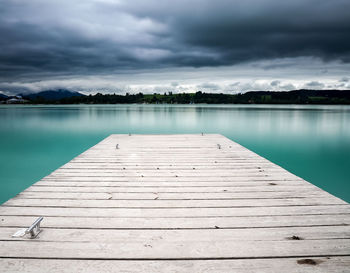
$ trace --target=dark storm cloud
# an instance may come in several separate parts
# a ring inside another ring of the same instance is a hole
[[[281,1],[277,0],[225,1],[194,0],[160,1],[128,1],[88,0],[84,1],[2,0],[0,11],[0,81],[4,82],[19,79],[40,79],[69,76],[131,73],[136,70],[178,67],[196,67],[232,65],[242,62],[289,57],[310,56],[322,58],[326,61],[331,60],[350,61],[350,17],[347,13],[350,9],[350,0],[317,1],[311,0]]]
[[[131,6],[130,11],[142,17],[150,14],[154,18],[168,24],[172,32],[172,36],[179,47],[202,50],[205,57],[205,51],[215,53],[206,60],[199,58],[203,56],[190,55],[188,59],[178,58],[178,63],[185,65],[209,65],[232,64],[243,61],[270,58],[305,56],[318,56],[327,60],[337,58],[349,62],[350,28],[350,18],[348,14],[350,2],[346,0],[326,1],[309,0],[283,1],[270,0],[266,1],[229,1],[191,1],[192,5],[188,5],[188,1],[174,1],[167,9],[171,12],[166,12],[165,4],[159,5],[158,1],[141,1],[141,4]]]

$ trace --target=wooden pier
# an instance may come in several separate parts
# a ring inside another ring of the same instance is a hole
[[[208,273],[229,272],[350,272],[350,205],[226,138],[218,134],[190,135],[111,135],[102,141],[2,205],[0,209],[0,272],[158,272],[204,272]],[[27,237],[11,237],[15,232],[31,225],[40,215],[44,218],[41,223],[42,231],[34,240]]]

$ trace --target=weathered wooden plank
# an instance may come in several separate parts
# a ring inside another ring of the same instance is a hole
[[[304,206],[315,205],[328,205],[345,204],[347,203],[339,199],[327,197],[303,198],[258,199],[222,200],[159,200],[157,196],[152,200],[112,200],[114,199],[106,200],[72,200],[52,199],[48,199],[44,202],[40,199],[12,199],[4,203],[3,206],[24,207],[65,207],[78,208],[80,207],[85,208],[89,207],[94,208],[175,208],[209,208],[240,207],[257,207],[280,206],[295,206],[300,205]]]
[[[63,180],[59,181],[41,181],[36,183],[32,187],[72,187],[121,187],[125,186],[132,187],[160,187],[197,187],[195,186],[204,187],[208,187],[212,186],[219,187],[226,187],[234,186],[238,187],[253,186],[260,186],[267,185],[272,180],[254,181],[193,181],[189,181],[185,182],[181,181],[160,181],[156,182],[150,181],[139,182],[129,181],[121,181],[123,182],[115,181],[111,182],[99,181],[68,181]],[[306,185],[300,181],[275,181],[275,184],[291,186],[295,186]]]
[[[193,217],[242,216],[257,216],[280,215],[309,215],[332,214],[350,214],[350,205],[319,205],[317,206],[291,206],[269,207],[245,207],[223,208],[138,208],[77,208],[25,207],[10,207],[0,206],[0,215],[37,216],[59,216],[74,217],[78,216],[85,217],[160,217],[164,218],[169,217]]]
[[[171,230],[125,230],[103,229],[79,229],[79,231],[72,229],[62,229],[48,228],[36,238],[35,242],[87,242],[112,243],[126,242],[131,243],[141,242],[146,243],[152,242],[153,247],[154,246],[170,243],[185,243],[206,242],[214,244],[218,242],[228,241],[240,243],[254,241],[293,241],[293,236],[298,237],[298,241],[317,240],[346,239],[350,244],[350,231],[348,227],[344,226],[334,226],[330,228],[327,226],[320,226],[316,227],[269,228],[217,229],[213,230],[209,229],[193,229]],[[17,228],[0,228],[0,241],[29,241],[33,240],[26,238],[14,238],[10,236],[15,233]]]
[[[193,241],[188,238],[173,242],[167,242],[159,238],[149,238],[142,242],[130,242],[123,240],[116,242],[103,242],[87,241],[71,242],[68,237],[66,241],[59,242],[41,241],[36,240],[26,241],[0,241],[0,257],[13,257],[15,258],[22,257],[30,258],[39,257],[43,258],[96,259],[200,259],[223,258],[227,259],[242,258],[286,257],[322,256],[331,255],[350,255],[350,239],[312,240],[302,240],[294,241],[290,240],[278,241],[231,241],[228,237],[218,241],[213,242],[203,241]],[[157,240],[162,240],[162,244],[157,244],[153,242]]]
[[[201,187],[199,186],[194,187],[192,186],[178,186],[180,187],[172,186],[166,187],[162,186],[153,187],[155,186],[146,187],[148,186],[141,187],[132,186],[128,187],[126,186],[120,187],[55,187],[51,186],[43,187],[38,187],[32,186],[25,191],[30,192],[94,192],[156,192],[154,193],[161,192],[202,192],[206,193],[223,192],[235,192],[268,191],[283,191],[308,190],[312,191],[312,187],[305,185],[286,186],[277,184],[278,185],[271,185],[267,182],[266,185],[258,186],[260,185],[252,186],[237,186],[239,187],[232,186],[218,187],[214,186],[210,187],[206,186]]]
[[[309,184],[308,182],[304,182],[303,180],[292,177],[290,178],[283,178],[264,176],[239,176],[235,177],[229,176],[208,176],[204,177],[186,176],[181,176],[181,174],[177,174],[175,175],[166,177],[152,176],[145,176],[141,175],[137,176],[117,176],[103,177],[99,176],[91,177],[81,177],[77,176],[73,177],[46,177],[41,180],[44,181],[88,181],[97,182],[102,181],[125,182],[134,182],[138,181],[142,182],[146,181],[153,182],[208,182],[223,182],[246,181],[299,181],[303,182],[300,184]]]
[[[168,176],[173,173],[179,171],[183,172],[183,176],[193,176],[194,174],[199,176],[203,176],[203,174],[207,174],[216,175],[221,173],[223,177],[224,176],[254,175],[261,175],[265,174],[278,176],[282,177],[287,176],[297,177],[296,176],[282,169],[278,168],[265,167],[249,168],[245,168],[243,165],[239,168],[217,168],[214,166],[209,166],[201,168],[201,169],[191,166],[193,164],[189,163],[187,168],[170,168],[170,166],[166,168],[156,167],[152,169],[140,168],[126,168],[121,164],[120,168],[108,168],[102,169],[96,168],[92,169],[88,168],[68,168],[57,170],[50,175],[66,175],[82,174],[86,172],[87,174],[94,173],[113,173],[118,174],[122,173],[126,176],[132,176],[136,173],[142,173],[150,175]]]
[[[294,273],[328,273],[332,272],[343,273],[348,273],[350,265],[350,257],[338,257],[312,257],[296,258],[254,259],[216,260],[169,260],[165,261],[159,260],[143,261],[133,260],[129,261],[117,260],[63,260],[49,259],[45,260],[27,259],[0,259],[0,267],[4,272],[11,273],[34,273],[41,272],[44,268],[46,272],[57,273],[66,273],[77,272],[92,273],[101,272],[110,273],[118,272],[131,273],[138,272],[157,273],[162,272],[187,273],[200,272],[211,273],[224,272],[249,273],[253,272],[266,273],[279,273],[283,272]],[[310,261],[315,263],[310,265]]]
[[[173,153],[165,154],[161,156],[154,151],[145,153],[145,155],[139,155],[132,157],[128,156],[128,153],[122,154],[116,154],[115,156],[105,157],[97,154],[86,157],[80,156],[70,161],[67,165],[72,167],[72,164],[80,164],[75,167],[83,167],[87,164],[97,163],[102,164],[113,165],[117,163],[128,165],[148,166],[157,165],[162,165],[167,166],[172,165],[172,167],[184,165],[189,162],[201,166],[207,166],[227,168],[228,166],[236,167],[240,165],[248,168],[259,167],[266,167],[272,169],[283,169],[283,168],[262,158],[254,158],[256,157],[249,158],[245,157],[225,156],[215,155],[215,152],[211,155],[207,153],[200,155],[193,156],[189,154],[175,155]],[[141,161],[146,158],[150,161]]]
[[[60,168],[61,170],[66,169],[102,169],[100,168],[106,169],[110,168],[115,169],[120,169],[126,168],[136,170],[151,169],[155,169],[158,167],[170,170],[177,169],[192,169],[194,166],[197,169],[238,169],[242,168],[253,169],[269,168],[274,169],[278,169],[278,167],[267,162],[261,163],[244,162],[220,163],[194,163],[191,165],[181,162],[172,165],[172,164],[161,162],[159,164],[155,164],[151,162],[142,162],[141,164],[129,163],[122,164],[120,163],[110,163],[106,162],[96,163],[90,163],[84,161],[80,163],[74,161],[68,163],[64,165]]]
[[[8,271],[42,271],[43,267],[51,272],[64,272],[66,266],[72,272],[89,270],[99,272],[102,266],[105,272],[116,271],[119,264],[121,272],[163,272],[174,267],[174,272],[283,272],[287,267],[290,272],[346,272],[350,261],[350,206],[345,202],[327,193],[239,145],[219,135],[163,135],[145,136],[111,135],[0,207],[0,267]],[[44,230],[36,240],[14,238],[10,237],[18,228],[30,225],[37,216],[45,216],[42,225]],[[133,261],[147,258],[153,261]],[[32,259],[42,266],[38,269]],[[302,261],[307,257],[311,257],[311,261]]]
[[[290,191],[272,191],[236,192],[196,193],[153,193],[97,193],[61,192],[37,192],[25,191],[17,195],[14,199],[66,199],[89,200],[108,200],[112,199],[117,200],[127,200],[131,199],[140,200],[148,200],[146,199],[154,200],[157,196],[159,200],[216,200],[249,199],[262,199],[285,198],[299,198],[322,197],[329,197],[329,194],[323,191],[320,190],[316,191],[302,191],[298,192]]]
[[[207,176],[216,177],[221,177],[225,176],[234,177],[265,177],[267,176],[277,178],[294,178],[294,175],[282,172],[276,173],[275,174],[266,171],[262,172],[258,171],[250,172],[246,171],[238,172],[214,172],[207,171],[205,172],[197,171],[199,172],[193,171],[148,171],[133,171],[103,172],[89,172],[53,173],[47,176],[52,178],[57,177],[86,177],[84,176],[93,177],[106,177],[131,176],[142,176],[140,175],[149,176],[161,176],[165,177],[179,175],[179,176],[209,177]]]
[[[69,228],[113,229],[210,229],[225,228],[229,229],[236,228],[255,228],[259,227],[264,228],[278,227],[321,226],[327,226],[331,229],[335,226],[350,226],[350,214],[322,214],[315,217],[315,215],[261,216],[246,216],[216,217],[205,217],[187,218],[183,217],[171,218],[130,218],[94,217],[74,217],[46,216],[42,222],[42,227],[59,228]],[[31,225],[35,218],[32,216],[0,216],[0,227],[27,227]]]

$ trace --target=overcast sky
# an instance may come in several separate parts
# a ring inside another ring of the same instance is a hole
[[[78,0],[0,0],[0,91],[6,94],[62,88],[86,92],[122,93],[147,92],[192,92],[196,91],[233,93],[250,90],[289,90],[301,88],[318,89],[350,89],[350,0],[295,0],[291,1],[271,0],[153,0]]]

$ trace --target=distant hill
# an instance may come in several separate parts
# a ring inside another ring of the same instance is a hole
[[[9,97],[5,95],[0,93],[0,101],[3,100],[7,100]]]
[[[86,96],[82,94],[81,93],[64,89],[59,89],[57,90],[47,90],[36,93],[26,94],[20,94],[23,98],[31,100],[31,101],[38,100],[54,101],[73,97]]]

